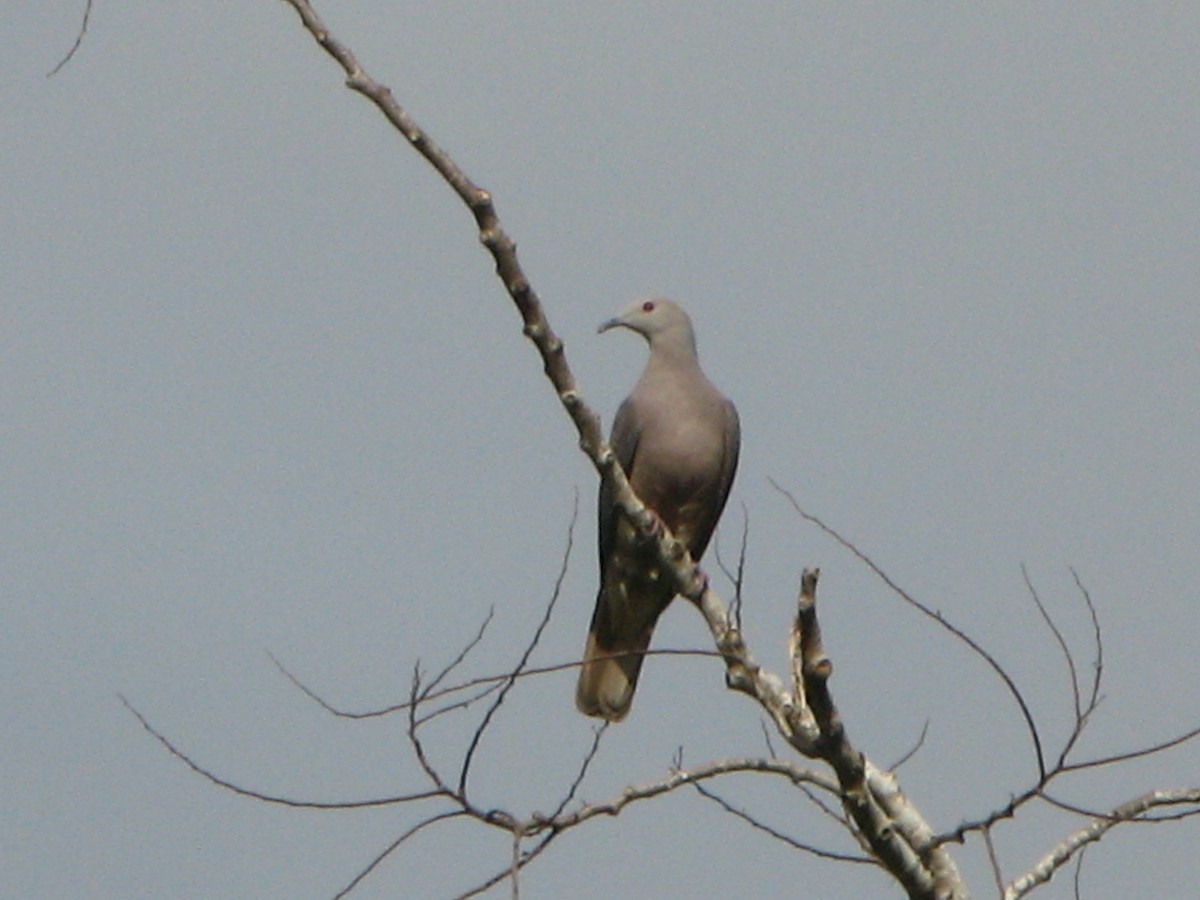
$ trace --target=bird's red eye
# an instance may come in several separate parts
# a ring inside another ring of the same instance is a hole
[[[655,303],[650,300],[646,300],[642,305],[642,310],[648,313],[653,311],[655,307]]]

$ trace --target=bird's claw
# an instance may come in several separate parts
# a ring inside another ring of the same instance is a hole
[[[657,541],[665,529],[665,522],[652,510],[648,508],[645,511],[649,523],[643,535],[647,543],[653,543]]]

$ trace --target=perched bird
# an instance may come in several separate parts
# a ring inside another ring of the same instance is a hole
[[[599,327],[600,333],[620,326],[641,334],[649,344],[649,357],[638,383],[617,411],[609,443],[635,492],[698,562],[708,544],[727,499],[735,475],[741,433],[736,408],[709,381],[700,369],[692,325],[686,313],[670,299],[643,299]],[[675,595],[669,579],[657,564],[655,547],[640,539],[632,523],[614,505],[612,485],[606,477],[600,485],[598,509],[600,584],[577,686],[576,703],[582,713],[618,722],[628,714],[642,662],[658,618]]]

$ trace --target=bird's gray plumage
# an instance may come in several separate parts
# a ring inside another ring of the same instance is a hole
[[[615,417],[609,442],[634,491],[685,546],[695,561],[701,558],[724,507],[736,470],[740,441],[739,420],[734,406],[711,384],[700,369],[691,322],[685,312],[672,301],[657,298],[638,302],[600,328],[626,327],[643,335],[649,344],[649,358],[639,381]],[[655,622],[674,596],[667,577],[658,568],[655,548],[642,543],[631,523],[614,506],[609,479],[601,481],[598,509],[600,584],[576,693],[577,707],[586,714],[618,722],[627,714]]]

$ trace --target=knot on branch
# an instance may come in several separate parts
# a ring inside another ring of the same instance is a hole
[[[737,663],[728,663],[725,672],[725,682],[727,688],[751,695],[755,695],[753,679],[745,667]]]
[[[717,647],[718,651],[728,663],[740,663],[745,654],[745,649],[741,631],[733,626],[729,626],[718,638]]]
[[[808,662],[807,661],[805,674],[807,678],[822,682],[828,681],[833,671],[833,665],[831,660],[826,655],[819,658]]]
[[[482,188],[476,188],[469,197],[468,204],[471,210],[477,214],[492,210],[493,202],[490,192]]]
[[[514,831],[518,830],[519,824],[511,814],[501,809],[495,809],[485,812],[482,817],[485,822],[502,827],[510,831]]]

